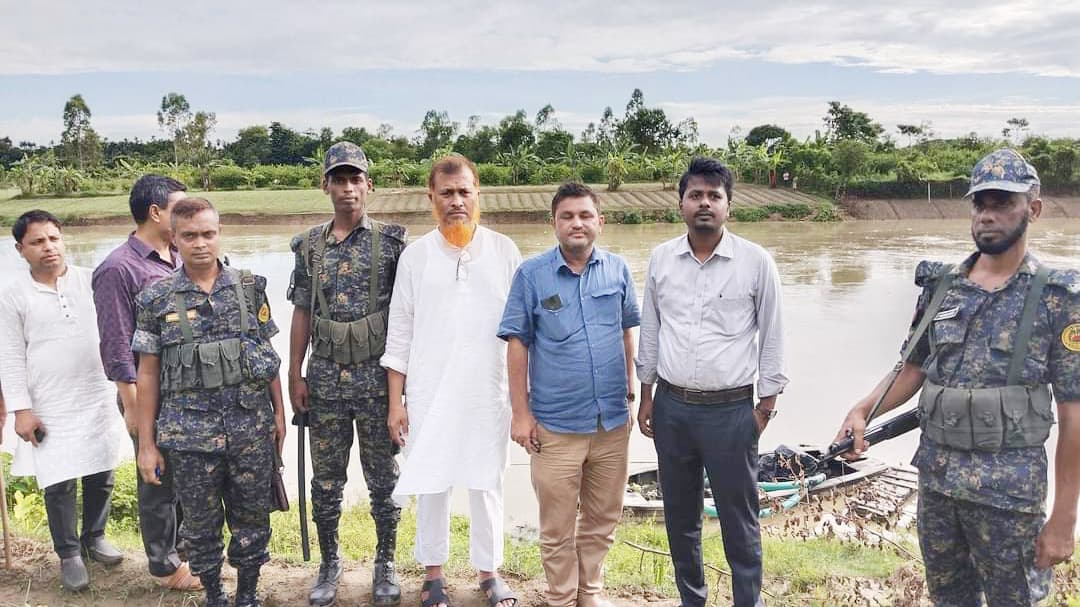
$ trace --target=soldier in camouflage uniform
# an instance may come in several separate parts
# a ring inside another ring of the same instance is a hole
[[[308,598],[311,605],[323,606],[335,604],[341,564],[338,548],[338,524],[355,423],[360,459],[369,494],[377,538],[372,596],[376,605],[396,605],[401,597],[393,562],[400,509],[391,498],[398,476],[397,449],[386,432],[388,407],[386,373],[378,362],[385,346],[386,316],[398,261],[408,236],[402,226],[373,221],[366,213],[366,199],[372,188],[366,156],[358,145],[341,141],[330,148],[325,156],[323,186],[334,207],[334,220],[295,236],[290,244],[296,260],[287,298],[294,304],[290,342],[289,391],[294,412],[307,413],[310,430],[312,468],[311,497],[321,556],[320,572]],[[305,378],[300,372],[310,342],[311,352]]]
[[[274,448],[280,451],[284,435],[284,415],[278,370],[281,363],[269,340],[279,331],[270,316],[263,277],[226,267],[218,263],[218,215],[207,200],[189,198],[177,202],[172,211],[174,239],[184,263],[182,269],[142,290],[136,301],[136,327],[131,348],[140,356],[137,380],[140,450],[138,456],[139,472],[146,483],[157,484],[168,465],[176,482],[176,490],[185,513],[179,534],[189,542],[189,566],[204,585],[208,607],[228,607],[228,596],[221,586],[223,523],[227,520],[231,536],[228,551],[229,563],[238,569],[236,607],[257,607],[256,588],[261,565],[269,560],[271,478]],[[162,457],[158,445],[170,453],[167,462]]]
[[[908,341],[926,316],[930,331],[922,333],[880,409],[886,411],[906,401],[921,387],[919,408],[922,437],[913,462],[920,472],[917,524],[930,596],[938,607],[980,606],[980,589],[991,607],[1035,605],[1050,592],[1051,566],[1072,556],[1080,480],[1080,284],[1080,274],[1074,270],[1050,270],[1027,252],[1025,229],[1042,212],[1037,171],[1017,153],[1004,148],[986,156],[974,168],[969,196],[973,195],[972,234],[978,251],[955,267],[923,261],[916,270],[915,283],[922,288]],[[1044,525],[1044,507],[1047,495],[1047,458],[1044,445],[1054,418],[1049,385],[1060,416],[1054,506]],[[887,383],[883,383],[850,411],[838,438],[851,431],[858,453],[865,449],[863,421]]]

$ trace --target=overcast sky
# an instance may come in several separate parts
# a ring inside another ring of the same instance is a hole
[[[94,127],[107,139],[162,136],[154,116],[164,93],[183,92],[194,109],[217,112],[216,138],[230,140],[241,127],[278,120],[297,130],[392,124],[398,133],[412,136],[427,109],[446,110],[463,125],[471,114],[489,123],[520,108],[531,114],[551,102],[562,125],[577,134],[609,105],[620,115],[634,87],[643,89],[647,104],[663,107],[674,121],[693,115],[707,144],[722,144],[731,128],[775,122],[803,138],[819,128],[828,101],[835,99],[867,113],[896,137],[896,124],[930,121],[937,135],[998,134],[1010,117],[1027,117],[1032,133],[1080,137],[1080,2],[898,0],[891,2],[808,0],[761,2],[586,0],[567,2],[443,0],[439,2],[295,1],[168,2],[109,0],[38,2],[0,0],[0,136],[43,143],[60,138],[62,106],[71,95],[81,93],[92,110]]]

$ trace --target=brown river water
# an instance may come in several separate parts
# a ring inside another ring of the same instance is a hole
[[[917,291],[913,283],[914,267],[920,259],[960,262],[972,249],[968,222],[955,220],[855,221],[831,224],[795,223],[732,224],[731,230],[764,246],[776,258],[784,289],[786,367],[790,383],[778,402],[779,413],[760,440],[763,451],[779,444],[826,444],[832,439],[847,409],[894,365],[912,313]],[[297,226],[226,226],[223,231],[223,250],[235,265],[268,277],[271,305],[282,332],[274,341],[279,353],[286,358],[290,307],[284,296],[293,262],[288,243]],[[598,243],[628,259],[640,295],[651,248],[686,231],[681,224],[607,225]],[[1044,262],[1060,268],[1080,266],[1080,219],[1043,220],[1031,226],[1030,247]],[[528,457],[513,444],[504,487],[508,529],[536,526],[536,505],[529,479]],[[128,229],[122,226],[66,229],[69,262],[91,268],[127,237]],[[512,237],[526,258],[555,244],[550,224],[499,224],[494,228]],[[906,463],[914,452],[917,432],[874,447],[870,454],[889,463]],[[27,268],[10,244],[0,249],[0,286]],[[656,462],[651,441],[634,431],[629,452],[633,468]],[[349,468],[346,501],[355,504],[367,498],[356,451]],[[296,435],[289,435],[285,457],[287,486],[296,491]],[[4,429],[4,448],[8,450],[15,439],[10,422]],[[431,228],[427,225],[408,226],[414,238]],[[464,495],[456,495],[458,511],[465,511]],[[1048,444],[1052,456],[1056,432]]]

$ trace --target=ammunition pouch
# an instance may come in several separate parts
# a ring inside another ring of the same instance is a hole
[[[313,317],[312,336],[312,348],[313,354],[322,358],[330,359],[340,364],[355,364],[379,358],[385,352],[388,310],[384,309],[351,322],[340,322],[318,317]]]
[[[277,375],[280,364],[280,359],[270,344],[244,336],[211,342],[197,343],[185,343],[164,347],[161,357],[161,391],[172,392],[197,389],[212,389],[236,385],[249,381],[268,382]]]
[[[944,387],[927,381],[923,387],[919,403],[920,426],[924,436],[931,441],[958,450],[998,451],[1003,448],[1039,447],[1044,444],[1054,423],[1050,392],[1046,385],[1033,386],[1007,385],[1002,387],[969,389]]]

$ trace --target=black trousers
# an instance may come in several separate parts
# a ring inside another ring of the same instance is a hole
[[[708,586],[705,579],[701,544],[704,480],[704,471],[708,474],[721,529],[725,554],[732,573],[732,587],[735,607],[752,607],[759,604],[762,579],[762,553],[758,518],[757,475],[757,429],[751,399],[716,405],[688,404],[677,399],[665,389],[658,389],[654,399],[653,426],[659,469],[659,478],[663,495],[665,523],[682,607],[703,607],[706,603]]]
[[[140,532],[151,575],[160,577],[170,575],[175,572],[181,562],[176,549],[177,534],[182,518],[179,500],[173,489],[173,474],[171,466],[167,466],[160,479],[162,485],[154,485],[144,482],[140,474],[137,474],[137,494]],[[138,453],[138,439],[133,439],[136,456]],[[167,449],[160,449],[163,457],[167,458],[169,453]]]
[[[112,492],[114,484],[114,471],[110,470],[82,477],[83,498],[82,502],[82,534],[78,533],[78,523],[76,498],[77,492],[77,479],[71,479],[50,485],[44,489],[44,498],[48,522],[55,552],[62,558],[71,558],[80,554],[81,542],[85,543],[94,538],[104,535],[110,509]]]

